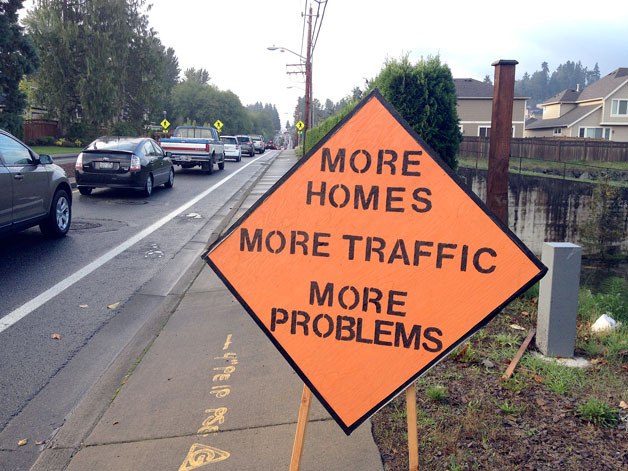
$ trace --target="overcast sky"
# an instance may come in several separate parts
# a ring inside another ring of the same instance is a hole
[[[397,59],[407,52],[412,61],[435,54],[450,67],[455,78],[469,77],[480,80],[495,73],[491,63],[500,59],[518,59],[517,76],[540,69],[541,62],[547,61],[551,71],[568,60],[577,61],[591,69],[597,61],[603,76],[620,67],[628,67],[628,9],[624,0],[573,1],[530,0],[515,3],[496,0],[470,2],[465,0],[428,2],[407,0],[370,1],[366,0],[328,0],[313,58],[313,95],[324,104],[328,98],[335,102],[351,92],[354,87],[364,88],[365,80],[376,76],[388,58]],[[221,89],[236,92],[244,105],[259,102],[276,104],[283,125],[290,120],[298,97],[304,93],[304,77],[286,74],[286,64],[299,62],[299,57],[290,53],[266,50],[268,46],[277,45],[305,55],[304,17],[306,0],[153,0],[149,17],[163,44],[174,49],[182,71],[190,67],[207,69],[213,83]],[[315,12],[319,6],[315,0],[309,0]],[[25,0],[25,8],[33,3]]]

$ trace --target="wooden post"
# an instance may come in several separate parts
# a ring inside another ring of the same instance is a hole
[[[500,60],[492,64],[495,68],[495,78],[492,110],[487,184],[487,205],[504,224],[508,226],[508,171],[512,133],[512,118],[514,94],[515,67],[518,62],[514,60]]]
[[[419,471],[418,442],[417,420],[415,383],[412,383],[406,390],[407,423],[408,446],[409,454],[409,471]]]
[[[311,402],[311,392],[308,387],[304,384],[300,406],[298,416],[297,425],[290,466],[290,471],[298,471],[300,467],[300,462],[302,454],[305,435]]]

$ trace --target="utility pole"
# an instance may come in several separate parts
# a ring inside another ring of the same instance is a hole
[[[311,55],[312,27],[312,8],[310,5],[308,17],[308,24],[307,45],[306,52],[305,73],[306,77],[305,90],[305,126],[303,132],[303,142],[305,147],[306,132],[312,124],[312,115],[311,111],[312,103],[312,59]]]

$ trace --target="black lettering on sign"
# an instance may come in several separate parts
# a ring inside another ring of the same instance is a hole
[[[377,174],[383,174],[383,166],[385,165],[389,167],[390,171],[390,175],[396,175],[396,167],[395,163],[398,157],[397,152],[393,150],[388,150],[380,149],[378,153]],[[391,156],[387,159],[385,158],[386,154],[387,155]]]
[[[343,148],[338,149],[336,156],[332,162],[331,152],[329,148],[322,148],[322,154],[321,171],[326,172],[328,167],[330,172],[336,172],[337,168],[340,173],[344,173],[345,161],[345,154],[346,150]]]
[[[411,168],[419,166],[421,160],[411,160],[410,156],[417,156],[422,155],[422,151],[415,151],[408,150],[404,151],[402,169],[402,175],[407,176],[414,176],[418,177],[422,174],[417,170],[411,170]]]
[[[412,206],[413,210],[418,213],[424,213],[430,211],[432,208],[432,201],[420,195],[425,194],[431,197],[432,193],[431,190],[427,188],[416,188],[413,192],[413,198],[417,203],[421,203],[421,206],[413,203]]]
[[[370,169],[371,165],[371,156],[369,152],[365,150],[360,149],[353,152],[350,158],[350,166],[352,170],[356,173],[365,173]],[[360,159],[357,158],[363,154],[364,159]],[[359,162],[362,160],[365,162]]]
[[[293,230],[285,234],[281,231],[277,230],[273,230],[265,235],[262,229],[255,229],[252,238],[248,228],[240,228],[240,251],[261,252],[263,248],[268,252],[274,254],[279,254],[287,250],[292,255],[298,255],[322,257],[329,257],[330,253],[325,250],[330,244],[331,233],[315,232],[311,238],[307,232],[299,230]],[[309,249],[311,243],[311,252]]]
[[[271,323],[270,328],[272,332],[280,329],[289,330],[290,335],[307,336],[312,335],[319,338],[347,342],[354,341],[358,343],[369,344],[380,346],[418,350],[422,348],[429,352],[437,352],[442,350],[443,346],[441,338],[443,333],[439,327],[426,327],[385,320],[366,317],[356,317],[348,315],[339,315],[333,316],[325,312],[314,315],[302,310],[296,309],[288,310],[283,308],[275,307],[271,311]],[[396,296],[408,293],[392,292]]]

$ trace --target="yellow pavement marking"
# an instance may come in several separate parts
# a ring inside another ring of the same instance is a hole
[[[178,471],[189,471],[200,468],[209,464],[226,460],[230,457],[230,453],[210,446],[195,443],[191,447],[186,458],[180,467]]]

